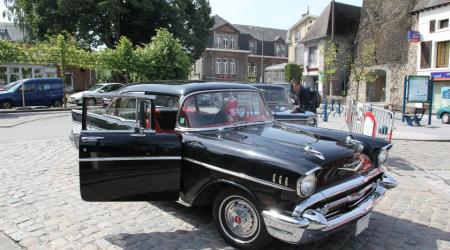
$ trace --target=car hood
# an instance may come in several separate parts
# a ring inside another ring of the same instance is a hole
[[[319,167],[326,171],[320,171],[324,173],[335,170],[343,165],[354,161],[355,153],[354,146],[346,144],[346,139],[351,133],[346,132],[281,123],[275,123],[227,128],[222,131],[213,130],[188,133],[183,135],[183,142],[194,148],[198,148],[229,157],[233,156],[240,159],[246,159],[256,163],[265,162],[274,166],[280,167],[286,170],[301,174],[305,174]],[[388,145],[387,142],[363,136],[356,135],[352,135],[353,139],[361,141],[364,146],[365,153],[371,156],[371,152],[378,148]],[[195,155],[204,153],[186,151],[186,157],[195,157]],[[323,158],[314,153],[313,151],[319,152]],[[310,146],[310,150],[305,149],[306,146]],[[347,171],[350,176],[353,173]]]
[[[1,91],[0,89],[0,95],[4,95],[3,96],[11,94],[11,92],[7,91]]]

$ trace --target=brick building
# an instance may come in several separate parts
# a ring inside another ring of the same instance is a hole
[[[265,80],[261,76],[261,68],[265,68],[276,64],[287,63],[287,47],[285,39],[287,34],[287,30],[283,30],[263,27],[233,24],[216,15],[214,17],[215,23],[211,30],[206,50],[202,58],[198,59],[194,65],[190,79],[207,80],[244,81],[258,81]],[[262,58],[264,58],[264,65],[261,67]]]

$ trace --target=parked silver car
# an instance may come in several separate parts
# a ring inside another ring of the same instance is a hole
[[[97,84],[90,87],[88,90],[80,92],[74,94],[69,97],[69,103],[80,105],[82,104],[82,99],[83,93],[105,93],[115,91],[122,87],[123,85],[124,84],[116,83],[100,83],[102,84]],[[91,98],[87,100],[87,105],[90,106],[94,106],[103,103],[101,98]]]

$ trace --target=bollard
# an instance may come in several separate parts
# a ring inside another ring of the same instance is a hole
[[[340,100],[336,101],[338,102],[338,112],[340,118],[341,116],[342,111],[341,106],[341,101]]]
[[[328,122],[328,103],[326,98],[324,98],[324,103],[323,101],[324,106],[323,115],[323,120],[324,122]]]
[[[330,102],[331,105],[330,112],[334,111],[335,99],[331,99]]]

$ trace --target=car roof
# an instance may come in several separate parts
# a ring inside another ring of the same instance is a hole
[[[120,93],[131,92],[145,92],[165,94],[183,96],[193,93],[203,91],[209,91],[234,89],[239,90],[258,90],[258,89],[248,84],[240,83],[213,82],[212,82],[195,82],[191,83],[178,83],[172,84],[150,83],[139,83],[128,85],[119,90]]]
[[[253,86],[260,89],[286,89],[282,86],[273,84],[252,84],[252,86]]]

